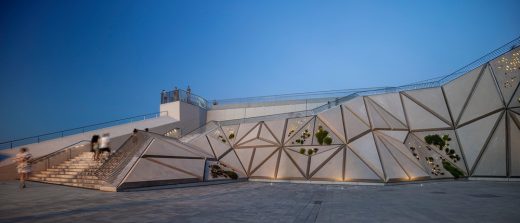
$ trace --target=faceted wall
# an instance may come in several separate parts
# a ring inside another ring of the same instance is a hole
[[[516,48],[440,87],[358,97],[316,115],[275,120],[269,119],[253,121],[246,119],[239,125],[223,125],[187,141],[193,145],[211,151],[219,160],[252,179],[385,182],[446,178],[453,177],[446,165],[456,168],[466,176],[481,177],[520,177],[520,91],[518,86],[520,63],[519,59],[520,49]],[[428,139],[438,134],[437,146]]]

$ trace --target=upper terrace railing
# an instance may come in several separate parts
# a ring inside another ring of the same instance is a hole
[[[43,141],[50,140],[63,137],[86,132],[108,127],[135,122],[158,117],[162,115],[168,115],[167,111],[163,111],[161,112],[149,113],[147,114],[129,117],[100,123],[88,125],[70,129],[33,136],[4,142],[0,142],[0,149],[7,149],[29,144],[35,143],[39,143]]]
[[[343,103],[359,96],[363,96],[398,92],[410,90],[439,87],[484,64],[520,46],[520,36],[512,41],[478,59],[467,65],[448,75],[397,87],[391,87],[371,88],[333,91],[330,92],[345,93],[346,95],[330,100],[323,105],[312,109],[300,111],[262,116],[252,117],[214,122],[211,122],[187,134],[181,138],[181,141],[189,140],[205,132],[214,130],[219,125],[223,126],[240,124],[240,123],[264,121],[287,118],[294,118],[315,115],[323,111]],[[246,103],[259,102],[279,99],[284,100],[290,100],[294,97],[291,95],[277,95],[273,96],[237,99],[230,99],[226,103]],[[292,100],[296,100],[307,93],[293,94],[298,96]],[[320,95],[319,92],[309,93],[310,94]]]
[[[319,98],[332,98],[329,102],[321,107],[326,107],[335,102],[342,102],[346,98],[350,98],[350,95],[366,95],[397,92],[401,91],[426,88],[437,87],[441,86],[482,65],[515,48],[520,46],[520,37],[517,38],[495,50],[450,74],[397,87],[388,87],[353,89],[302,93],[292,94],[284,94],[267,96],[243,98],[216,100],[212,100],[212,105],[219,105],[240,104],[246,107],[251,104],[278,101],[284,101]],[[319,107],[314,110],[319,110],[322,108]]]
[[[169,103],[171,102],[180,101],[194,105],[204,109],[209,109],[208,104],[206,100],[202,97],[188,92],[180,89],[176,89],[176,90],[165,92],[161,92],[161,104]]]

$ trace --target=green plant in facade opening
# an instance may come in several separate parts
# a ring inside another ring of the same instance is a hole
[[[224,170],[221,166],[217,164],[214,164],[210,166],[210,173],[213,178],[223,177],[228,178],[234,179],[234,180],[238,179],[238,174],[235,172],[231,170]]]
[[[443,166],[445,170],[446,170],[456,179],[464,176],[464,173],[459,169],[453,165],[449,162],[445,160],[443,160],[442,163]]]
[[[325,144],[330,145],[332,142],[332,138],[329,136],[328,136],[329,132],[325,130],[324,130],[323,126],[320,125],[318,128],[318,129],[315,134],[317,140],[319,145],[323,145],[325,142]],[[328,140],[327,138],[328,137]]]
[[[311,134],[308,129],[305,129],[300,136],[301,137],[295,140],[296,141],[291,142],[291,144],[295,144],[296,143],[302,145],[305,143],[306,139],[310,137],[311,135]]]
[[[304,148],[300,148],[299,153],[305,155],[306,151],[306,149]]]
[[[228,137],[230,140],[234,139],[235,135],[234,133],[230,133]]]
[[[455,162],[460,161],[460,156],[456,153],[454,149],[451,149],[447,146],[450,146],[449,142],[452,140],[447,134],[442,136],[442,137],[437,134],[434,135],[428,135],[424,137],[425,141],[427,144],[437,146],[437,147],[440,151],[444,151],[447,156]]]
[[[314,154],[314,150],[312,149],[308,149],[307,151],[307,155],[310,156],[312,156]]]

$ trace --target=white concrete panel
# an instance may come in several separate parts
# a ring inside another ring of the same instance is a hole
[[[337,153],[327,162],[312,176],[311,180],[314,179],[324,179],[334,181],[342,181],[343,179],[343,166],[344,160],[343,156],[344,156],[343,152],[340,148],[340,151]],[[337,150],[332,150],[335,151]]]
[[[200,136],[190,141],[188,144],[200,149],[200,151],[210,156],[214,156],[214,153],[210,146],[210,145],[207,139],[206,135],[200,135]]]
[[[251,129],[252,128],[248,129],[251,131],[242,132],[240,133],[241,137],[239,139],[236,144],[241,145],[239,144],[243,144],[243,143],[256,138],[258,137],[259,129],[260,131],[260,125],[262,124],[258,124]],[[240,131],[241,131],[240,127],[239,130]]]
[[[460,115],[462,111],[463,106],[468,98],[471,91],[483,67],[481,66],[473,70],[454,80],[443,86],[448,104],[450,108],[451,113],[454,120],[457,120]]]
[[[338,106],[331,109],[325,111],[318,114],[319,119],[324,123],[338,136],[341,141],[346,142],[344,129],[343,124],[343,120],[340,106]]]
[[[125,180],[124,182],[134,182],[149,181],[166,180],[185,179],[192,178],[196,178],[196,177],[159,164],[153,162],[146,159],[140,159],[132,171]]]
[[[249,169],[251,161],[254,148],[249,148],[247,149],[235,149],[235,151],[237,155],[247,172],[248,174],[250,171],[250,169]]]
[[[482,75],[478,83],[474,92],[470,98],[467,106],[464,110],[461,118],[458,124],[462,124],[466,122],[479,117],[497,109],[503,107],[502,99],[497,89],[496,90],[496,85],[489,68],[487,68]]]
[[[372,133],[368,133],[362,137],[350,143],[349,142],[349,147],[367,164],[380,176],[384,176],[383,171],[377,149],[374,140]]]
[[[520,128],[514,121],[510,116],[509,121],[510,146],[511,150],[510,156],[511,172],[511,176],[520,176]],[[520,120],[520,116],[519,118],[517,114],[516,120]],[[513,114],[510,112],[511,115],[515,115]]]
[[[290,149],[285,148],[284,150],[293,160],[297,166],[304,174],[305,175],[307,175],[307,168],[309,160],[309,156],[301,154]]]
[[[501,119],[498,126],[489,142],[484,151],[472,175],[473,176],[506,176],[506,135],[505,114]]]
[[[514,92],[517,87],[520,80],[520,69],[514,65],[518,66],[520,55],[520,48],[517,48],[491,61],[490,62],[493,71],[496,78],[504,99],[506,103],[510,100]]]
[[[366,102],[366,106],[369,116],[370,122],[372,129],[377,128],[379,128],[388,129],[392,127],[387,123],[388,122],[384,119],[383,119],[381,115],[376,108],[376,105],[375,105],[370,101],[367,98]]]
[[[441,120],[405,96],[403,96],[403,103],[406,110],[409,123],[410,130],[427,129],[450,128],[450,126],[446,123]]]
[[[368,97],[370,98],[374,101],[380,106],[391,114],[398,119],[403,123],[406,123],[406,121],[399,93],[386,93],[388,94],[373,95]]]
[[[424,170],[426,170],[419,160],[415,157],[410,149],[405,143],[398,140],[392,137],[388,137],[387,135],[383,134],[378,134],[378,135],[383,141],[387,146],[387,148],[392,147],[392,149],[396,149],[397,150],[406,157]]]
[[[158,161],[166,165],[176,167],[191,174],[195,175],[200,178],[202,178],[204,174],[204,169],[205,161],[202,159],[181,159],[159,158],[146,158],[152,160],[154,160]]]
[[[241,139],[244,138],[252,129],[253,128],[259,123],[256,122],[252,122],[254,123],[244,123],[240,124],[237,131],[235,143],[239,143],[244,140]]]
[[[235,153],[234,150],[233,150],[228,153],[222,158],[219,161],[225,164],[229,167],[236,171],[239,176],[240,177],[244,177],[247,175],[245,170],[238,157]]]
[[[156,138],[149,147],[146,151],[145,155],[152,155],[173,156],[194,157],[205,157],[200,154],[201,153],[196,153],[189,150],[185,148],[183,148],[161,140]]]
[[[265,123],[272,132],[278,141],[279,142],[281,143],[283,137],[285,125],[286,120],[284,119],[282,120],[277,120],[269,121],[265,121]]]
[[[247,148],[256,147],[273,146],[278,146],[278,145],[271,142],[268,142],[264,140],[260,139],[253,139],[253,140],[246,142],[240,143],[242,144],[235,145],[235,148]]]
[[[347,149],[347,152],[345,162],[346,162],[345,167],[345,181],[362,180],[381,180],[381,178],[366,165],[356,154],[349,149]]]
[[[231,148],[227,142],[223,142],[212,137],[208,137],[209,140],[211,144],[211,146],[214,151],[216,156],[219,157]]]
[[[419,102],[427,107],[438,115],[445,119],[445,120],[450,121],[450,115],[448,110],[447,105],[444,99],[444,96],[440,87],[436,88],[431,88],[409,91],[405,92],[415,100]]]
[[[518,87],[516,91],[514,96],[512,98],[510,103],[508,107],[519,107],[520,105],[520,87]],[[519,80],[520,82],[520,77]]]
[[[317,130],[318,132],[320,125],[323,129],[323,130],[328,132],[328,135],[326,135],[332,139],[332,143],[330,144],[344,144],[343,137],[338,136],[330,127],[321,120],[318,118],[316,119],[316,123],[314,126],[314,133],[312,137],[313,137],[313,145],[320,145],[316,136]],[[324,141],[322,145],[326,145],[326,143]],[[341,123],[340,123],[341,125],[343,124]]]
[[[385,130],[378,130],[376,131],[385,135],[393,138],[398,141],[402,143],[404,143],[405,140],[407,135],[408,135],[408,131],[403,131]]]
[[[416,163],[416,159],[412,157],[407,156],[407,154],[403,154],[401,150],[401,149],[394,147],[393,144],[389,143],[384,139],[381,139],[382,144],[384,144],[389,152],[392,154],[394,159],[399,163],[401,168],[405,171],[411,181],[415,178],[422,177],[428,177],[429,175],[423,168],[420,164]]]
[[[343,108],[348,108],[362,120],[366,123],[368,124],[369,122],[368,117],[366,111],[365,104],[364,100],[362,96],[359,96],[344,103],[341,105],[345,107]]]
[[[486,140],[490,134],[501,112],[498,112],[494,114],[470,124],[456,130],[464,153],[464,156],[468,165],[468,168],[472,168],[475,163],[476,159],[478,155],[482,149]]]
[[[264,140],[271,142],[274,144],[278,144],[278,141],[274,135],[273,135],[265,124],[262,124],[260,131],[260,133],[259,137]]]
[[[277,148],[278,147],[266,147],[262,148],[256,148],[253,157],[253,159],[251,167],[251,171],[252,171],[258,167],[263,161],[267,159],[267,157],[271,155]]]
[[[300,171],[296,166],[290,159],[287,154],[283,151],[282,151],[278,168],[278,170],[276,179],[290,179],[294,178],[305,179],[305,178]]]
[[[330,157],[337,151],[338,151],[338,147],[333,148],[335,149],[330,149],[323,151],[319,150],[317,154],[311,156],[311,161],[309,171],[310,174],[314,172],[316,169],[318,167]]]
[[[349,140],[356,137],[370,129],[370,127],[368,123],[363,122],[363,120],[361,119],[348,109],[344,109],[345,124],[346,134],[347,132],[347,137]]]
[[[391,154],[388,150],[385,144],[383,144],[376,136],[376,140],[379,150],[379,152],[383,166],[386,176],[386,180],[397,179],[408,179],[408,175],[406,173],[400,166],[398,162],[393,158]]]
[[[265,163],[264,163],[257,169],[252,167],[252,171],[251,176],[254,177],[265,177],[273,179],[275,178],[275,173],[278,157],[278,153],[280,152],[278,149],[278,151],[270,156]],[[261,150],[259,150],[258,148],[255,152],[254,158],[256,161],[256,153]]]

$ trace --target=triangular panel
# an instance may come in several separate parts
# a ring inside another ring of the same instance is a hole
[[[369,133],[349,144],[349,147],[367,164],[380,176],[383,178],[384,175],[379,156],[374,140],[372,133]]]
[[[384,144],[393,157],[400,165],[400,166],[406,173],[409,177],[410,180],[416,179],[418,178],[429,177],[429,175],[423,168],[420,164],[416,163],[415,159],[407,156],[407,154],[403,154],[401,150],[401,149],[395,147],[390,143],[385,140],[387,139],[381,139],[382,144]]]
[[[366,123],[358,116],[349,109],[345,108],[343,112],[344,112],[345,123],[345,127],[347,134],[347,138],[350,140],[371,129],[368,123]]]
[[[128,175],[123,182],[130,182],[151,181],[164,180],[187,179],[192,179],[198,177],[183,172],[175,169],[170,168],[164,165],[161,165],[147,159],[139,159],[136,165]]]
[[[284,139],[284,143],[287,144],[287,142],[291,139],[303,128],[311,122],[313,122],[313,116],[310,116],[306,117],[292,118],[287,120],[287,125],[285,134]]]
[[[468,168],[472,168],[480,152],[484,146],[486,140],[490,134],[501,112],[496,113],[472,123],[456,130],[459,137],[459,141],[461,144],[465,159],[468,165]]]
[[[475,83],[478,78],[480,73],[483,67],[481,66],[473,70],[454,80],[443,86],[448,104],[450,108],[451,113],[454,120],[457,120],[460,114],[465,103],[468,98]]]
[[[516,48],[505,54],[497,58],[490,62],[490,63],[504,99],[507,104],[510,100],[512,95],[517,87],[520,80],[520,48]]]
[[[450,116],[444,97],[443,93],[440,87],[436,88],[431,88],[409,91],[407,91],[406,94],[426,107],[434,112],[445,120],[450,120]]]
[[[286,152],[282,150],[276,178],[279,179],[305,179],[304,173],[300,172],[304,170],[299,170],[298,168],[289,157]]]
[[[364,100],[362,96],[359,96],[346,102],[341,105],[345,107],[344,108],[347,108],[352,112],[364,122],[368,124],[369,122],[368,116],[366,111],[365,104]],[[344,110],[345,113],[345,109]]]
[[[273,146],[277,146],[277,144],[273,144],[273,143],[269,141],[269,142],[262,139],[251,139],[251,140],[243,142],[243,143],[235,145],[235,148],[245,148],[260,147]]]
[[[237,138],[237,136],[239,125],[232,125],[228,126],[222,126],[222,130],[223,130],[225,135],[232,145],[236,142]]]
[[[403,124],[406,123],[399,120],[399,119],[395,117],[395,114],[393,114],[386,110],[381,106],[374,102],[370,100],[367,100],[368,104],[372,105],[372,107],[375,111],[376,112],[372,111],[370,114],[370,118],[372,118],[372,115],[379,115],[384,121],[387,125],[388,127],[386,128],[397,129],[407,129],[407,127]],[[381,128],[374,124],[372,124],[373,128]],[[399,107],[401,106],[401,102],[399,98],[398,104],[399,102]]]
[[[313,131],[315,122],[315,118],[311,118],[306,124],[304,124],[302,128],[295,132],[290,135],[292,136],[288,138],[286,142],[286,145],[290,146],[305,145],[310,145],[312,144],[313,136]]]
[[[345,181],[368,180],[381,180],[381,178],[370,168],[353,152],[349,149],[347,149],[345,169]]]
[[[459,168],[464,171],[466,172],[466,168],[464,162],[463,156],[459,145],[457,141],[457,137],[454,131],[452,130],[442,130],[438,131],[415,132],[412,134],[414,134],[421,139],[421,141],[425,142],[425,137],[429,135],[433,135],[437,134],[442,137],[447,134],[450,139],[451,137],[451,141],[448,141],[446,146],[443,149],[443,151],[440,151],[437,146],[431,145],[429,146],[432,148],[437,152],[444,158],[449,160]],[[446,148],[453,149],[455,153],[454,154],[459,156],[460,160],[450,158],[450,157],[451,156],[446,153]]]
[[[503,107],[502,99],[497,89],[496,88],[496,84],[492,76],[489,68],[486,68],[480,79],[477,84],[475,90],[470,98],[468,103],[466,107],[463,112],[459,122],[459,125],[476,118]]]
[[[278,152],[281,150],[277,150],[277,152],[268,157],[268,158],[262,165],[257,168],[251,168],[252,174],[251,172],[251,177],[259,177],[273,179],[275,178],[275,174],[278,157]],[[260,151],[256,149],[254,157],[255,156],[256,158],[256,152]]]
[[[509,107],[520,107],[520,86],[518,86],[514,96],[512,98],[508,106]]]
[[[240,141],[244,141],[246,140],[241,140],[247,135],[249,135],[248,133],[252,130],[252,129],[257,127],[258,123],[254,122],[252,123],[243,123],[239,125],[235,138],[235,143],[240,143]],[[254,136],[254,132],[252,135],[250,136]]]
[[[264,148],[256,148],[253,156],[253,160],[251,166],[251,171],[254,171],[263,161],[267,159],[267,157],[271,155],[277,148],[278,147],[266,147]]]
[[[511,151],[510,155],[511,171],[511,176],[520,176],[520,136],[520,123],[520,117],[516,117],[515,121],[511,116],[516,115],[511,112],[510,111],[509,124],[509,131],[510,147]]]
[[[332,138],[331,145],[338,144],[344,144],[343,140],[341,139],[345,137],[340,137],[327,125],[319,118],[316,118],[316,123],[314,127],[314,131],[312,144],[315,145],[320,145],[319,142],[317,134],[321,126],[323,133],[328,133],[326,138],[329,137],[331,140]],[[327,139],[324,139],[323,140],[321,145],[327,145]]]
[[[214,151],[216,156],[219,157],[231,148],[228,142],[224,142],[213,137],[208,137],[210,144],[211,142],[211,147],[212,147]]]
[[[238,157],[246,170],[247,174],[248,173],[252,170],[249,169],[251,162],[254,149],[255,148],[250,148],[246,149],[235,149],[235,151]]]
[[[386,111],[391,114],[401,122],[406,124],[406,121],[399,93],[385,93],[387,94],[382,94],[369,96],[369,99],[370,98]]]
[[[407,174],[402,168],[399,163],[395,160],[391,153],[388,150],[385,144],[383,144],[376,136],[376,140],[378,148],[378,149],[386,176],[386,180],[388,181],[394,179],[409,179],[408,175]]]
[[[341,112],[341,108],[342,107],[338,106],[337,107],[330,109],[327,110],[319,114],[318,113],[319,120],[329,127],[335,134],[336,135],[344,142],[346,142],[345,137],[345,133],[343,125],[343,120]]]
[[[338,149],[340,150],[333,150],[334,152],[338,152],[331,158],[313,174],[311,180],[323,180],[338,181],[342,181],[343,179],[343,169],[344,157],[343,159],[344,154],[342,149]],[[316,157],[312,157],[313,160]]]
[[[321,165],[328,159],[337,151],[338,151],[339,147],[340,146],[334,147],[338,149],[331,149],[321,152],[321,151],[316,154],[311,156],[311,161],[309,171],[310,175],[311,174]]]
[[[409,126],[411,130],[426,129],[430,129],[449,128],[450,126],[446,123],[414,102],[407,97],[403,95],[403,101],[409,122]]]
[[[270,129],[263,123],[261,126],[259,138],[265,141],[270,142],[273,144],[278,144],[278,141],[274,135],[272,134]]]
[[[292,150],[288,149],[284,149],[288,156],[289,155],[300,170],[306,175],[307,175],[307,168],[309,161],[309,156],[301,154]]]
[[[252,140],[258,138],[259,131],[260,129],[261,123],[259,123],[248,132],[243,133],[241,139],[240,137],[236,143],[238,145],[239,145]],[[240,129],[239,130],[240,132]]]
[[[201,156],[202,154],[197,151],[191,151],[187,149],[172,144],[156,138],[149,146],[149,147],[146,151],[145,155],[154,155],[169,156],[190,157],[204,157],[206,156]]]
[[[200,149],[200,151],[212,157],[214,156],[214,153],[210,146],[207,138],[206,135],[202,135],[188,142],[188,144]]]
[[[472,176],[506,176],[506,135],[505,114],[501,119],[499,124],[493,134],[480,159],[477,164]],[[516,136],[519,137],[520,135]]]
[[[407,135],[408,135],[408,131],[403,131],[385,130],[378,130],[377,132],[381,133],[387,136],[391,137],[396,140],[402,143],[404,143],[405,140]]]
[[[390,129],[391,127],[389,123],[384,119],[383,120],[382,115],[380,115],[376,108],[376,104],[375,106],[374,103],[370,102],[369,99],[366,99],[366,106],[369,116],[371,127],[374,128]],[[347,124],[348,126],[348,121]]]
[[[219,160],[221,162],[225,164],[229,167],[238,172],[239,176],[242,177],[247,175],[245,170],[234,150],[229,151],[224,157]]]
[[[274,135],[276,137],[277,141],[281,143],[285,126],[285,119],[283,119],[281,120],[265,121],[265,124]]]

